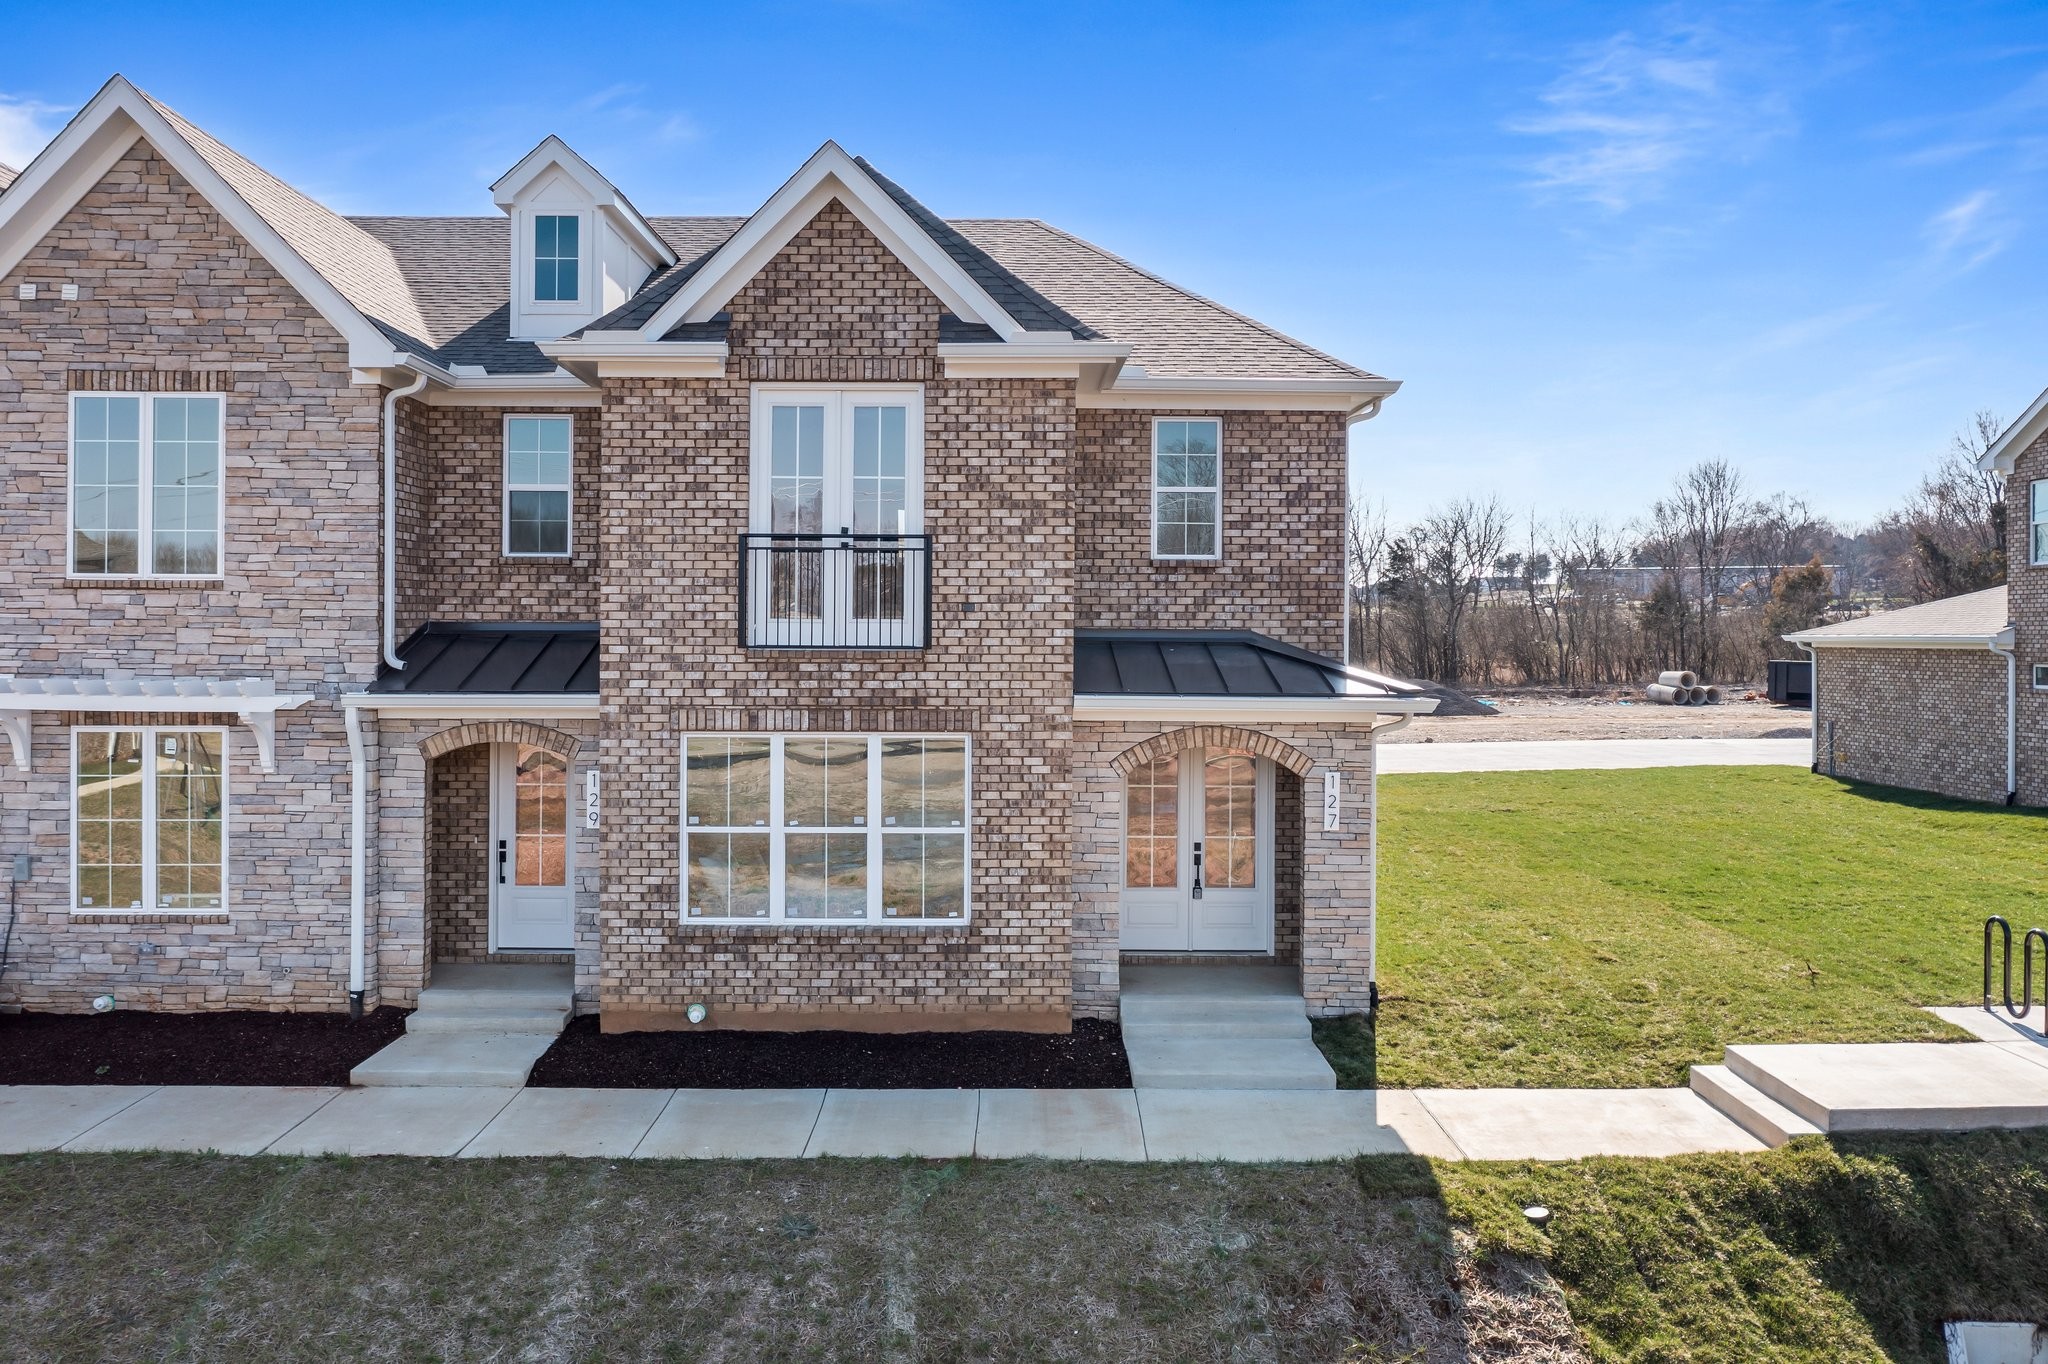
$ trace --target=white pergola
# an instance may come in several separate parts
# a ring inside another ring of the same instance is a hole
[[[28,772],[31,759],[31,724],[36,713],[120,714],[137,713],[173,715],[232,714],[253,732],[261,772],[275,773],[275,724],[277,711],[296,709],[313,699],[312,695],[278,695],[270,679],[87,677],[23,678],[0,674],[0,725],[7,733],[17,771]]]

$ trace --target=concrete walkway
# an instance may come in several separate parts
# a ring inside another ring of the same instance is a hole
[[[1558,1091],[1530,1090],[636,1090],[433,1087],[330,1088],[25,1086],[0,1088],[0,1152],[149,1150],[208,1151],[242,1155],[576,1156],[613,1158],[1032,1157],[1121,1161],[1301,1161],[1404,1152],[1454,1159],[1543,1159],[1761,1149],[1764,1145],[1688,1090]]]
[[[1403,773],[1617,769],[1736,765],[1778,765],[1808,767],[1812,761],[1812,743],[1808,738],[1772,739],[1707,738],[1684,739],[1541,740],[1383,744],[1376,751],[1381,774]]]

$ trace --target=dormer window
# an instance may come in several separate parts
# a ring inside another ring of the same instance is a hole
[[[542,214],[534,216],[534,282],[533,299],[538,302],[577,302],[580,297],[580,216],[572,214]]]

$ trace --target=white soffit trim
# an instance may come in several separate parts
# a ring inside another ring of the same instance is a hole
[[[483,719],[598,718],[600,704],[597,695],[563,694],[376,693],[361,692],[341,694],[338,701],[346,709],[360,709],[400,718]]]
[[[351,367],[376,368],[393,364],[394,348],[388,338],[295,250],[208,164],[129,81],[116,74],[33,161],[0,198],[0,275],[8,274],[107,173],[138,140],[147,141],[207,202],[348,341]]]
[[[275,773],[275,712],[296,709],[314,699],[310,694],[278,695],[270,679],[136,678],[19,678],[0,674],[0,724],[5,726],[18,771],[28,772],[32,750],[30,724],[36,713],[122,714],[131,713],[159,715],[232,713],[251,729],[256,740],[261,772]]]
[[[602,377],[678,377],[714,378],[723,376],[730,349],[726,342],[669,342],[644,340],[638,332],[607,331],[537,343],[539,349],[579,381],[592,384]]]
[[[1301,698],[1144,696],[1079,694],[1074,697],[1075,720],[1156,721],[1179,723],[1305,723],[1357,724],[1370,722],[1375,716],[1431,714],[1439,703],[1435,697],[1368,697],[1358,696]]]
[[[742,226],[640,330],[645,339],[658,340],[680,323],[708,321],[830,201],[837,198],[961,320],[990,326],[1006,343],[1024,334],[1024,329],[834,142],[828,141]]]
[[[677,264],[677,255],[624,194],[606,177],[565,143],[558,135],[551,134],[490,186],[496,204],[509,214],[521,193],[551,168],[557,168],[577,182],[598,207],[613,216],[639,246],[663,266]]]
[[[1915,635],[1864,635],[1841,637],[1817,637],[1807,631],[1784,636],[1788,642],[1816,649],[1839,648],[1903,648],[1981,650],[1997,645],[2010,647],[2014,639],[2014,629],[2009,626],[1994,634],[1976,637]]]
[[[2048,430],[2048,389],[2044,389],[2019,419],[2006,429],[1979,459],[1977,467],[1983,471],[2011,475],[2019,457]]]

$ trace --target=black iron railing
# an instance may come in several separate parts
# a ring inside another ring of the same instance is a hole
[[[809,649],[895,649],[928,647],[930,641],[931,541],[930,535],[750,533],[739,536],[739,639],[742,647]]]

